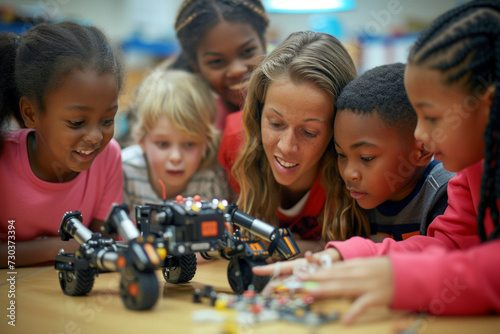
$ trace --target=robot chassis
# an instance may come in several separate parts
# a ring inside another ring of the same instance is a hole
[[[124,242],[104,237],[99,233],[94,233],[82,224],[82,217],[79,211],[64,214],[59,231],[60,238],[65,241],[74,238],[81,246],[73,254],[62,251],[55,257],[55,268],[59,273],[59,282],[64,293],[71,296],[87,295],[92,289],[96,275],[101,273],[120,272],[120,293],[122,300],[127,308],[137,310],[147,310],[154,306],[159,296],[159,285],[155,270],[161,268],[165,280],[170,283],[181,283],[190,281],[195,275],[197,263],[195,253],[199,252],[202,257],[208,258],[207,252],[217,251],[221,257],[229,260],[227,275],[229,284],[235,293],[241,294],[252,285],[256,291],[262,290],[270,278],[252,274],[252,267],[266,264],[266,259],[275,254],[285,261],[293,257],[300,252],[288,228],[276,228],[239,210],[236,205],[215,199],[210,202],[195,198],[178,199],[175,201],[137,206],[135,211],[137,227],[129,217],[127,205],[113,205],[104,223],[103,230],[109,234],[118,234]],[[248,231],[249,237],[243,237],[241,229]],[[268,241],[269,245],[266,249],[261,239]]]

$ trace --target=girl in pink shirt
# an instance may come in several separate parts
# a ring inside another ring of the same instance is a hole
[[[56,24],[40,24],[30,29],[21,37],[7,32],[0,35],[2,76],[4,72],[16,79],[7,82],[2,86],[2,96],[12,100],[5,104],[17,107],[9,109],[20,122],[22,129],[5,134],[0,165],[0,183],[2,187],[2,199],[0,203],[0,267],[31,265],[51,261],[61,248],[71,253],[78,245],[75,241],[63,243],[57,234],[64,212],[80,210],[82,214],[84,224],[97,232],[112,204],[122,202],[123,180],[119,145],[113,140],[115,114],[118,109],[118,94],[122,81],[122,69],[120,60],[102,32],[97,29],[70,22]],[[3,94],[6,91],[17,92],[18,94]]]
[[[333,260],[345,260],[331,264],[331,268],[321,268],[314,273],[299,275],[302,280],[318,281],[318,287],[310,291],[314,296],[355,298],[354,302],[342,319],[349,323],[370,306],[385,305],[394,308],[441,315],[474,315],[500,312],[500,224],[499,220],[500,198],[500,96],[499,92],[500,72],[500,1],[470,1],[442,15],[425,30],[411,49],[405,74],[405,85],[409,98],[417,113],[418,123],[415,132],[416,139],[424,143],[424,148],[434,153],[435,160],[441,160],[446,169],[458,173],[448,184],[449,206],[443,215],[437,217],[430,225],[427,236],[414,236],[399,242],[387,238],[379,245],[356,236],[344,242],[330,242],[325,251],[305,256],[308,261],[318,263],[322,255],[329,254]],[[306,260],[302,259],[281,264],[281,274],[290,274],[294,266]],[[272,274],[275,265],[254,268],[255,273]]]

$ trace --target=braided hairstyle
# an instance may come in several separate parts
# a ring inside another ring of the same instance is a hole
[[[500,68],[500,1],[492,0],[474,0],[447,12],[433,22],[422,34],[411,49],[408,62],[413,64],[422,65],[442,72],[446,84],[461,83],[468,94],[477,94],[482,89],[494,87],[495,91],[493,102],[490,111],[490,119],[484,135],[485,147],[485,159],[478,218],[478,234],[483,241],[487,240],[484,224],[485,213],[489,209],[495,227],[488,239],[500,238],[499,212],[497,202],[500,197],[500,157],[499,153],[500,139],[500,96],[499,92]]]
[[[265,9],[260,0],[185,0],[179,10],[175,23],[175,29],[178,40],[181,46],[182,52],[177,58],[169,67],[177,69],[192,71],[190,64],[196,61],[196,51],[199,45],[208,31],[222,21],[243,23],[248,24],[253,28],[258,35],[263,46],[265,46],[265,32],[269,22],[265,12]]]
[[[41,111],[45,111],[44,106],[44,97],[59,86],[65,76],[74,70],[94,70],[99,74],[112,73],[116,78],[120,89],[123,76],[122,63],[117,53],[101,31],[94,27],[83,26],[73,22],[62,22],[57,24],[43,23],[33,27],[21,36],[14,36],[10,33],[0,33],[0,66],[1,72],[0,88],[1,106],[19,121],[20,125],[24,127],[19,108],[19,100],[23,95],[34,100]]]

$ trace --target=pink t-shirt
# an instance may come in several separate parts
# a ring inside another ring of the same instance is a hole
[[[68,182],[60,183],[53,183],[40,180],[32,171],[28,160],[27,143],[27,136],[31,129],[23,129],[6,134],[0,161],[0,241],[6,241],[9,221],[14,219],[15,233],[15,241],[22,241],[32,240],[42,236],[57,236],[64,213],[68,211],[81,211],[84,225],[88,227],[93,219],[105,220],[112,204],[122,202],[123,188],[123,174],[121,164],[120,148],[117,142],[112,140],[103,151],[97,156],[89,169],[80,173],[76,178]]]

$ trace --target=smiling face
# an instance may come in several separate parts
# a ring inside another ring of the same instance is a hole
[[[197,49],[196,58],[195,72],[199,73],[205,78],[212,88],[222,99],[226,107],[231,111],[235,111],[240,110],[244,103],[244,99],[247,85],[252,71],[264,57],[265,53],[265,48],[256,31],[248,24],[222,21],[207,32]]]
[[[206,149],[206,144],[194,141],[176,129],[167,117],[163,116],[156,122],[154,127],[150,129],[142,140],[140,144],[148,160],[150,181],[157,194],[162,198],[162,188],[160,184],[157,180],[161,179],[165,185],[167,193],[167,199],[180,194],[186,187],[190,179],[197,170],[201,163],[203,154]]]
[[[263,107],[261,121],[262,141],[265,152],[276,181],[286,189],[292,192],[303,192],[309,190],[319,172],[319,162],[325,151],[332,137],[333,107],[332,99],[317,87],[310,83],[296,84],[286,79],[282,81],[273,82],[269,85]]]
[[[491,94],[484,87],[475,94],[468,94],[457,84],[450,86],[442,83],[442,76],[439,71],[408,64],[405,75],[405,85],[408,96],[418,116],[418,123],[415,132],[415,137],[424,143],[426,149],[433,152],[435,159],[443,162],[443,166],[449,171],[456,172],[479,161],[484,158],[484,133],[489,120],[489,111],[492,99]]]
[[[21,110],[27,126],[31,128],[36,128],[36,141],[30,140],[28,149],[31,166],[34,172],[40,179],[50,182],[62,182],[74,178],[77,173],[88,169],[98,154],[102,152],[114,135],[114,118],[117,111],[118,86],[116,76],[109,74],[99,75],[93,71],[73,71],[65,77],[59,87],[46,95],[44,99],[45,111],[40,111],[36,104],[24,97],[21,101]]]
[[[393,131],[386,125],[382,121],[376,113],[366,114],[359,114],[346,110],[338,110],[334,123],[334,137],[338,159],[339,171],[351,195],[363,209],[372,209],[388,200],[395,201],[401,200],[411,193],[419,179],[418,159],[420,152],[416,141],[405,138]]]

